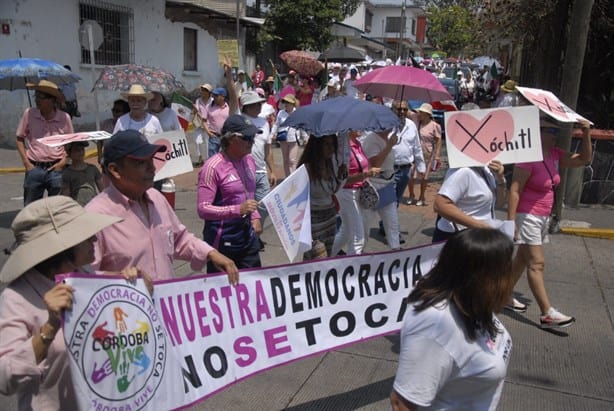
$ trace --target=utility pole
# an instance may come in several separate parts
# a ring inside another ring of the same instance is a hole
[[[574,111],[576,108],[579,92],[582,70],[584,60],[592,9],[594,4],[594,0],[574,0],[571,12],[571,21],[566,48],[561,81],[560,99]],[[583,168],[567,169],[562,174],[562,180],[557,190],[556,201],[554,213],[560,220],[562,213],[563,196],[565,198],[565,204],[576,208],[579,202],[582,189]],[[559,146],[566,151],[570,151],[571,143],[571,128],[565,128]]]
[[[406,0],[403,0],[403,3],[401,8],[400,27],[399,40],[399,44],[397,58],[403,59],[403,43],[405,27],[405,20],[406,4]]]

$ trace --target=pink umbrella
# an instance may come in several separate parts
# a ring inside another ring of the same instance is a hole
[[[406,100],[410,99],[431,102],[429,101],[453,100],[453,98],[435,76],[429,72],[424,70],[408,66],[388,66],[388,67],[377,69],[368,73],[355,82],[354,86],[364,93],[374,96],[387,97],[397,100]]]

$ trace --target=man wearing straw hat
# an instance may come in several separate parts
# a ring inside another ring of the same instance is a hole
[[[67,159],[63,146],[53,148],[39,142],[38,139],[52,135],[74,133],[73,126],[69,115],[58,108],[64,102],[64,96],[55,83],[45,80],[41,80],[36,84],[28,83],[26,88],[35,90],[35,108],[28,108],[24,111],[16,132],[16,147],[25,168],[24,189],[24,206],[43,197],[46,189],[49,196],[60,194],[62,182],[61,171],[65,166]]]
[[[155,173],[154,156],[167,150],[165,146],[150,144],[142,134],[134,130],[125,130],[115,134],[104,144],[103,167],[110,182],[108,187],[88,203],[86,208],[90,211],[121,217],[124,221],[98,232],[95,247],[95,261],[91,264],[95,269],[107,271],[116,271],[128,266],[137,266],[149,274],[153,280],[169,279],[174,277],[174,258],[190,261],[192,270],[201,271],[209,261],[220,271],[228,272],[229,282],[235,285],[238,281],[238,270],[234,262],[203,241],[194,236],[180,221],[164,196],[152,187]]]
[[[113,133],[124,130],[136,130],[147,136],[158,134],[163,132],[162,126],[157,118],[146,111],[147,106],[147,102],[153,98],[153,93],[147,92],[140,84],[133,84],[130,88],[128,92],[120,94],[128,101],[130,112],[120,117],[117,121]]]

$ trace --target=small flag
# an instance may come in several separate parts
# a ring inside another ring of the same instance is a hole
[[[188,126],[192,120],[193,107],[193,103],[187,98],[179,94],[173,93],[171,101],[171,108],[177,115],[182,128],[187,131]]]
[[[245,80],[247,85],[247,89],[250,90],[254,90],[255,87],[253,82],[251,78],[246,73],[245,75]]]
[[[309,178],[305,166],[302,165],[266,195],[260,202],[266,206],[271,220],[289,259],[291,263],[302,253],[311,249],[312,245],[311,227]]]
[[[278,94],[283,87],[283,82],[280,76],[276,72],[275,76],[273,86],[274,91],[276,95]]]

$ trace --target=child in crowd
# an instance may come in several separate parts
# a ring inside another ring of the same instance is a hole
[[[102,179],[101,173],[97,167],[84,161],[85,157],[85,147],[88,146],[88,141],[76,142],[67,144],[65,148],[67,155],[71,160],[71,164],[64,169],[62,173],[62,195],[69,196],[83,206],[101,191],[103,190]]]

